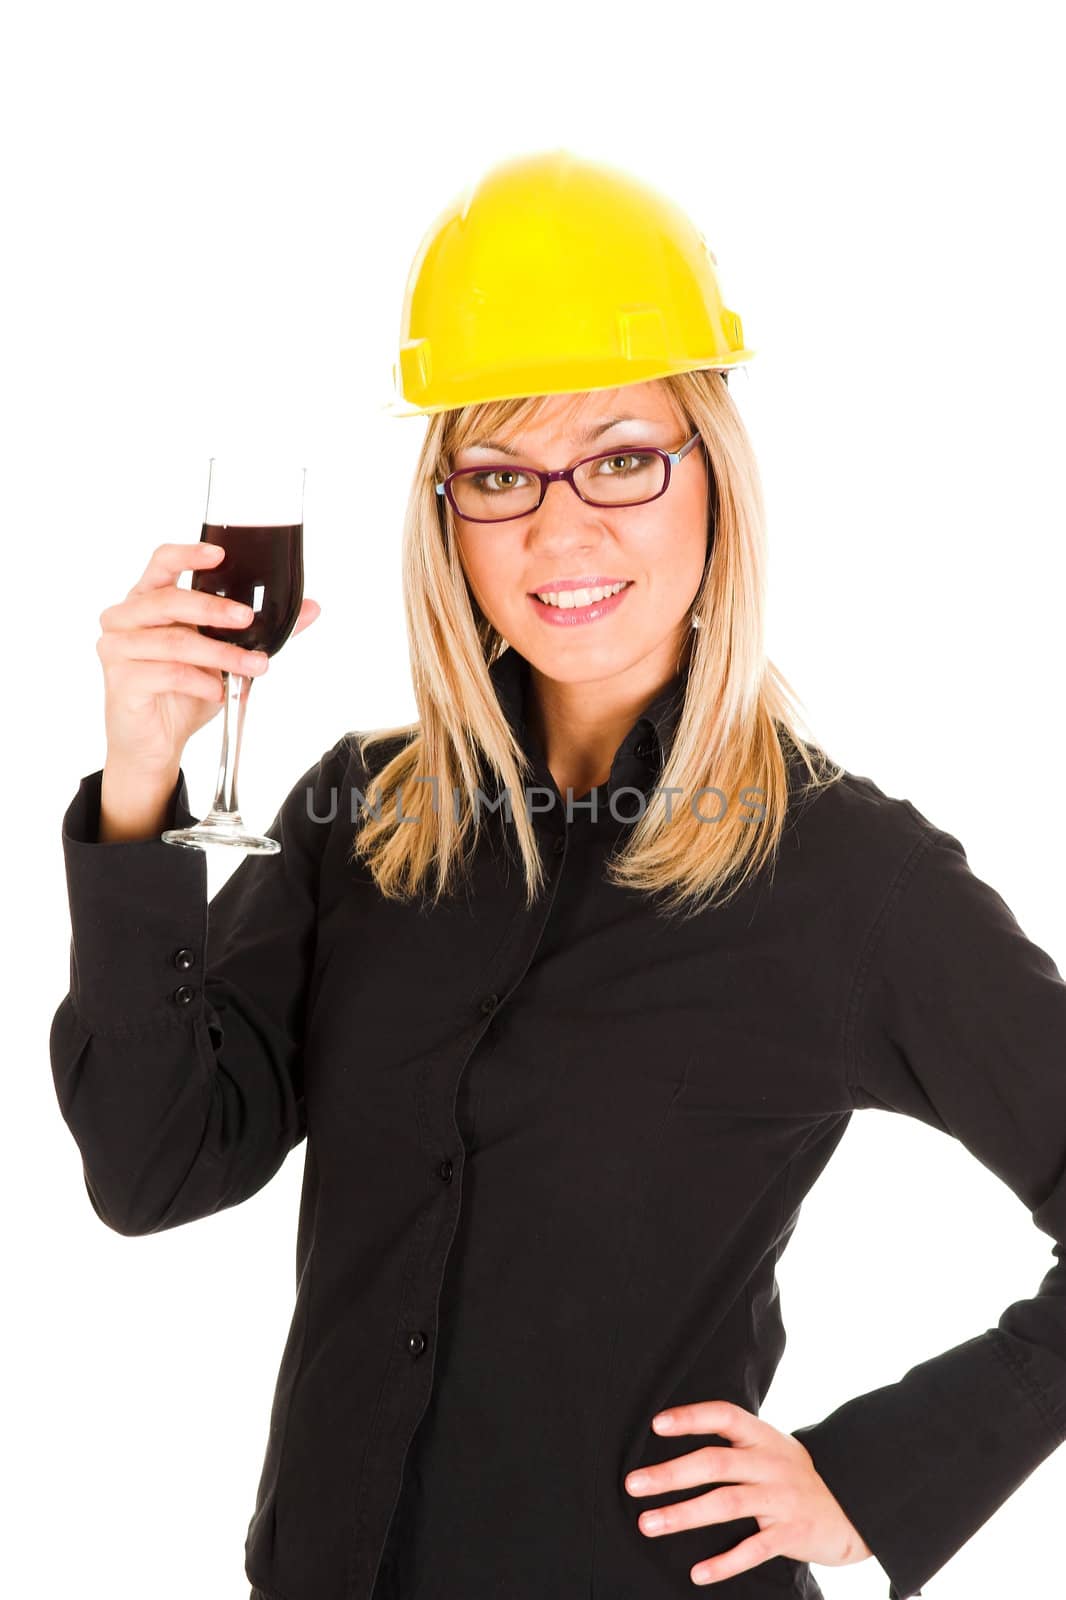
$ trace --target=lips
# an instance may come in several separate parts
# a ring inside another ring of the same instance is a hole
[[[574,607],[559,607],[540,601],[535,593],[531,593],[528,597],[537,617],[548,625],[570,628],[596,623],[609,616],[624,603],[632,584],[628,583],[611,597],[582,606]]]

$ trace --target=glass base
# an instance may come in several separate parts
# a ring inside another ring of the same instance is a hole
[[[174,845],[202,849],[209,845],[228,846],[249,854],[274,855],[281,852],[280,842],[270,837],[257,835],[248,831],[238,813],[209,813],[200,822],[187,828],[165,830],[161,836],[163,842]]]

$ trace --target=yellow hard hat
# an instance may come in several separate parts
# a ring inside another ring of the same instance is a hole
[[[646,183],[616,168],[558,149],[509,159],[493,167],[446,206],[423,237],[408,276],[401,318],[399,361],[393,367],[395,395],[382,409],[394,416],[414,416],[501,398],[606,389],[697,369],[726,369],[750,359],[754,352],[745,348],[740,317],[723,305],[713,255],[705,239],[681,207]]]

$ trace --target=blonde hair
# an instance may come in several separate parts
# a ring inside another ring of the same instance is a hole
[[[694,607],[702,621],[692,632],[685,698],[658,783],[687,797],[711,785],[730,799],[723,816],[711,826],[687,805],[648,806],[608,865],[608,877],[617,885],[662,895],[665,914],[693,914],[710,903],[724,904],[746,880],[775,860],[789,805],[789,765],[794,754],[807,770],[809,791],[832,784],[844,773],[798,732],[802,720],[791,688],[764,654],[766,547],[763,494],[753,449],[722,372],[699,370],[658,379],[705,445],[709,470],[710,552]],[[402,562],[403,595],[418,721],[355,736],[366,779],[366,817],[355,834],[349,859],[364,858],[383,896],[413,899],[435,868],[434,901],[453,890],[473,855],[484,821],[473,792],[489,770],[509,795],[521,795],[531,767],[501,707],[488,672],[507,645],[473,597],[462,566],[451,508],[434,490],[466,442],[515,430],[538,416],[550,397],[531,396],[472,405],[430,415],[405,514]],[[507,808],[525,874],[528,906],[547,878],[533,825],[524,803]],[[763,817],[755,825],[732,800],[750,788],[762,792]],[[375,775],[369,768],[369,752],[398,738],[402,746]]]

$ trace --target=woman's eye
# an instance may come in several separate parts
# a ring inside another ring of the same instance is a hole
[[[517,487],[515,480],[525,476],[513,470],[499,470],[490,472],[481,472],[473,474],[469,480],[474,489],[480,492],[496,493]],[[500,486],[495,486],[486,490],[485,485],[488,480],[507,480]]]
[[[602,458],[601,465],[605,467],[616,463],[637,462],[636,470],[640,470],[641,466],[646,464],[653,459],[650,455],[643,453],[625,453]],[[620,472],[611,471],[605,475],[624,475],[625,470],[624,465]]]

